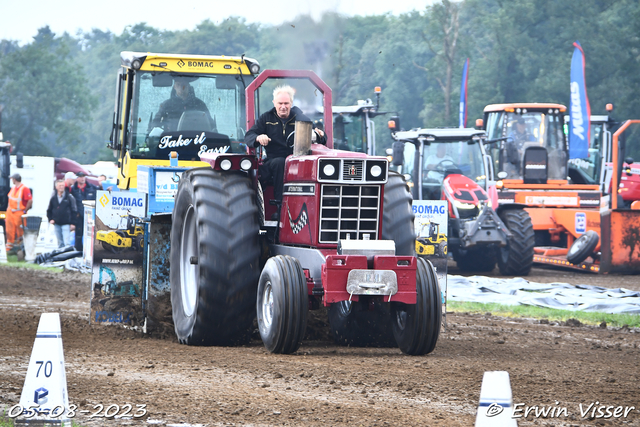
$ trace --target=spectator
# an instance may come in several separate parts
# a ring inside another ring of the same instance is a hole
[[[70,171],[65,174],[64,180],[65,188],[66,193],[71,191],[71,187],[75,184],[77,178],[76,174]]]
[[[47,217],[50,223],[54,225],[59,248],[71,245],[76,242],[71,242],[70,233],[75,230],[75,222],[77,219],[77,206],[74,198],[66,189],[64,180],[58,179],[55,183],[55,194],[51,197],[47,211]]]
[[[29,209],[31,209],[33,203],[31,191],[27,186],[21,183],[21,174],[15,173],[10,177],[13,186],[8,194],[8,203],[5,220],[6,232],[6,249],[7,253],[11,252],[15,249],[17,252],[17,248],[21,243],[23,234],[22,223],[22,215],[26,214]]]
[[[84,214],[84,207],[82,202],[85,200],[95,201],[98,187],[88,182],[87,182],[85,173],[81,171],[77,173],[77,178],[76,182],[71,189],[71,194],[75,199],[77,207],[77,221],[76,219],[77,228],[75,234],[75,247],[77,251],[83,251]]]
[[[295,121],[311,121],[298,107],[292,106],[294,98],[294,88],[285,85],[277,87],[273,93],[273,100],[274,108],[266,112],[259,117],[255,124],[246,134],[244,141],[250,147],[264,146],[267,156],[265,161],[259,168],[260,180],[264,183],[272,179],[274,187],[274,196],[278,205],[282,200],[285,161],[287,156],[293,154],[293,141],[288,141],[295,128]],[[315,129],[321,140],[325,142],[323,130]],[[277,220],[277,214],[272,219]]]

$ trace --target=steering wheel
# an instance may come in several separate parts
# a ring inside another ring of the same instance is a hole
[[[293,148],[295,139],[295,130],[294,130],[287,136],[287,140],[286,140],[288,148]]]
[[[438,172],[445,173],[449,170],[454,169],[460,169],[459,165],[449,159],[444,159],[437,164],[433,170],[437,171]],[[451,166],[453,167],[448,167]]]

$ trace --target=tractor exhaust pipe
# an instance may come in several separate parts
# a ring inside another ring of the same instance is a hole
[[[311,145],[312,135],[312,123],[307,121],[296,121],[295,124],[294,145],[293,148],[293,156],[303,156],[309,154],[310,149]]]

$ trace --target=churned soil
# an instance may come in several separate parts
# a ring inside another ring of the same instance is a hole
[[[89,325],[90,276],[72,272],[55,273],[0,266],[0,414],[19,401],[41,312],[60,312],[70,404],[91,412],[76,415],[75,421],[85,426],[194,424],[209,425],[270,425],[473,426],[484,371],[502,370],[510,374],[514,403],[519,404],[519,425],[640,426],[640,333],[639,329],[584,326],[574,320],[563,324],[528,319],[501,318],[490,314],[447,314],[447,324],[433,353],[418,357],[405,356],[397,348],[351,348],[338,346],[328,339],[323,312],[315,313],[309,335],[298,352],[292,355],[275,355],[267,352],[258,338],[242,348],[180,346],[173,336],[156,337],[115,326]],[[561,270],[534,269],[528,280],[543,282],[560,282],[640,289],[638,276],[596,276]],[[146,415],[140,418],[118,419],[90,418],[90,414],[114,404],[123,409],[125,404],[145,405]],[[631,408],[625,416],[598,417],[598,406]]]

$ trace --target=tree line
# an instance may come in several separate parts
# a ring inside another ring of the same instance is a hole
[[[399,114],[403,128],[457,126],[461,75],[464,62],[469,57],[468,114],[470,127],[488,104],[510,102],[556,102],[569,106],[569,72],[574,40],[580,42],[586,54],[586,80],[592,114],[605,114],[605,103],[615,104],[614,116],[618,119],[640,118],[640,3],[634,0],[465,0],[457,2],[441,0],[425,8],[396,16],[390,15],[344,17],[334,13],[325,13],[318,22],[305,15],[278,26],[251,25],[242,18],[233,17],[218,23],[205,20],[191,30],[165,31],[140,23],[128,27],[120,34],[96,30],[74,34],[54,34],[49,27],[40,28],[31,42],[22,46],[11,40],[0,40],[0,103],[3,135],[26,155],[52,155],[69,157],[84,163],[114,159],[105,146],[109,136],[114,103],[115,73],[120,65],[119,53],[124,50],[190,54],[244,55],[257,59],[263,68],[314,69],[333,89],[334,105],[353,105],[359,99],[373,98],[373,87],[382,86],[381,109]],[[631,143],[629,153],[640,159],[640,147]],[[378,135],[386,128],[386,118],[378,117]],[[378,139],[380,148],[391,141],[383,136]]]

